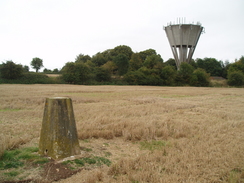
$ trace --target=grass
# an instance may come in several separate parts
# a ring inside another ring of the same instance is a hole
[[[20,109],[6,108],[4,109],[0,109],[0,112],[4,112],[13,111],[19,111]]]
[[[21,173],[17,171],[11,171],[3,174],[9,177],[15,177]]]
[[[239,183],[241,179],[243,182],[244,177],[244,173],[243,170],[239,169],[235,169],[231,170],[231,171],[229,175],[229,181],[228,179],[229,183]]]
[[[14,168],[18,168],[23,166],[28,162],[30,162],[34,164],[37,164],[41,162],[41,163],[48,162],[48,159],[43,157],[41,157],[37,154],[38,150],[38,148],[36,147],[26,147],[28,148],[17,149],[13,150],[5,151],[0,160],[0,170],[4,170]]]
[[[82,167],[86,165],[90,165],[98,167],[99,166],[105,165],[109,166],[111,165],[111,161],[109,159],[102,157],[96,156],[92,156],[90,157],[84,157],[79,159],[71,160],[70,160],[63,162],[64,165],[68,165],[71,169],[78,169],[76,168]]]
[[[49,162],[49,160],[48,159],[44,157],[40,157],[37,153],[39,148],[35,147],[26,147],[24,148],[17,149],[11,150],[5,150],[5,151],[0,159],[0,171],[2,171],[0,174],[0,181],[1,179],[2,178],[8,180],[16,180],[25,178],[25,175],[23,175],[27,169],[31,169],[32,166],[37,166]]]
[[[146,149],[151,150],[149,151],[159,150],[166,146],[166,145],[170,143],[163,141],[159,141],[153,140],[149,142],[148,141],[144,141],[140,142],[140,146],[141,146],[140,148],[145,150]]]
[[[18,168],[1,169],[0,173],[7,181],[12,175],[5,174],[13,171],[20,172],[14,177],[20,177],[26,161],[29,165],[35,163],[32,157],[36,153],[23,152],[22,147],[32,146],[38,142],[42,120],[45,98],[63,96],[72,98],[79,140],[81,146],[86,148],[81,149],[85,159],[81,159],[69,163],[71,166],[83,168],[82,172],[66,180],[59,182],[78,182],[82,180],[86,182],[187,182],[191,183],[196,182],[244,182],[244,125],[243,121],[244,97],[242,88],[224,88],[224,83],[216,83],[214,87],[174,87],[140,86],[98,86],[64,85],[1,85],[0,89],[1,97],[0,105],[1,109],[0,114],[1,118],[0,129],[0,156],[7,151],[13,150],[15,160],[15,164],[7,166],[17,166]],[[104,158],[112,162],[109,166],[103,166],[107,162],[100,159]],[[5,110],[6,109],[22,109],[17,111]],[[24,161],[24,165],[16,163]],[[100,160],[94,158],[99,156]]]

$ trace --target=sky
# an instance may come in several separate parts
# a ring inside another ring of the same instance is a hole
[[[219,60],[232,62],[244,55],[244,0],[0,0],[0,62],[5,62],[11,60],[17,64],[27,65],[31,68],[30,63],[34,57],[42,58],[44,67],[52,70],[56,68],[61,69],[68,62],[75,61],[76,55],[83,54],[92,56],[99,52],[102,52],[120,45],[126,45],[130,47],[133,52],[139,52],[148,49],[154,49],[166,61],[173,56],[163,27],[168,25],[168,23],[177,23],[177,18],[183,18],[187,24],[200,22],[205,30],[201,36],[192,59],[210,57]]]

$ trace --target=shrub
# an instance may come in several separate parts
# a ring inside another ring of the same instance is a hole
[[[117,54],[119,55],[115,56],[113,60],[116,65],[117,65],[118,69],[118,74],[121,76],[127,73],[127,72],[129,68],[129,61],[128,57],[124,54]]]
[[[230,86],[240,86],[244,85],[244,74],[240,71],[232,71],[234,72],[230,72],[228,75],[228,79],[227,81]]]
[[[28,84],[52,84],[55,82],[52,79],[47,76],[43,74],[35,73],[26,73],[23,78],[21,83]]]
[[[31,73],[24,73],[22,77],[17,79],[12,80],[8,79],[0,79],[0,83],[18,84],[54,84],[59,83],[59,84],[63,83],[61,79],[59,78],[51,78],[44,74],[39,73],[35,73],[29,72]]]
[[[146,76],[141,72],[137,70],[138,71],[130,71],[126,74],[124,75],[124,79],[128,84],[135,85],[140,85],[144,83]]]
[[[95,74],[96,76],[95,77],[96,81],[100,82],[109,81],[111,80],[111,75],[110,73],[107,69],[100,67],[96,69]]]
[[[168,65],[163,68],[161,73],[160,76],[161,77],[163,81],[163,85],[165,85],[169,86],[174,85],[175,80],[176,76],[176,69],[175,71],[174,66]]]
[[[200,68],[199,68],[195,70],[192,75],[191,80],[191,85],[194,86],[209,86],[210,82],[210,76],[207,72],[206,74],[206,71]]]
[[[84,84],[91,78],[90,71],[89,67],[83,63],[78,63],[68,62],[64,67],[62,70],[62,77],[65,82],[69,83],[80,84]]]
[[[1,78],[6,79],[17,79],[22,77],[23,75],[24,70],[23,69],[22,65],[16,64],[15,63],[11,61],[7,61],[6,63],[2,63],[1,67],[0,65],[0,70]]]
[[[190,84],[191,78],[194,70],[193,66],[192,66],[189,64],[185,62],[182,62],[180,66],[180,68],[177,74],[177,77],[178,83],[183,84]]]
[[[162,80],[159,75],[153,74],[149,75],[147,75],[145,80],[143,84],[146,85],[154,85],[155,86],[162,85]]]
[[[124,79],[128,84],[135,85],[160,85],[162,84],[162,80],[159,75],[156,74],[153,70],[154,69],[148,69],[144,67],[142,67],[142,68],[136,71],[129,71],[126,75],[125,73]]]

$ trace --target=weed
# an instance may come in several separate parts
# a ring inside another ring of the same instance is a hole
[[[21,151],[19,150],[13,150],[11,151],[5,151],[3,155],[2,156],[0,163],[0,169],[2,170],[4,169],[17,168],[24,165],[24,163],[20,161],[19,162],[18,155],[19,155]]]
[[[241,180],[240,182],[242,170],[237,168],[233,169],[229,174],[229,183],[236,183],[241,182]]]
[[[109,146],[109,144],[108,143],[104,143],[104,146]]]
[[[30,152],[38,152],[38,147],[27,147],[22,149],[25,151]]]
[[[5,151],[0,161],[0,169],[2,170],[6,169],[22,167],[28,161],[32,162],[35,164],[42,164],[48,162],[48,159],[44,157],[41,157],[37,154],[32,154],[38,151],[38,148],[36,147],[29,147],[27,148],[19,149],[7,151]]]
[[[156,141],[155,140],[148,142],[149,141],[144,141],[140,142],[140,146],[142,147],[139,147],[143,150],[147,149],[151,151],[153,151],[157,149],[162,149],[162,147],[166,146],[168,142],[162,141]]]
[[[17,149],[18,150],[5,151],[1,159],[4,160],[11,160],[15,159],[15,157],[21,153],[21,151]]]
[[[105,157],[108,157],[112,155],[110,152],[104,152]]]
[[[87,152],[91,152],[93,150],[90,148],[85,148],[81,149]]]
[[[95,164],[96,162],[96,160],[91,158],[83,158],[84,162],[90,164]]]
[[[21,153],[18,157],[19,159],[28,160],[34,159],[38,157],[38,155],[32,154],[25,152],[26,153]]]
[[[50,161],[48,160],[50,159],[48,159],[44,157],[40,157],[34,161],[33,164],[44,164]]]
[[[12,171],[4,173],[4,175],[11,177],[14,177],[20,174],[20,172],[16,171]]]
[[[86,166],[92,165],[96,166],[100,166],[104,164],[108,166],[110,166],[111,162],[111,161],[103,157],[93,156],[91,157],[86,157],[78,159],[73,160],[69,160],[62,163],[62,164],[67,165],[68,165],[72,168],[74,169],[75,168]]]
[[[100,166],[103,164],[107,165],[108,166],[112,165],[111,164],[111,161],[109,159],[102,157],[95,156],[94,158],[96,161],[99,167]]]
[[[38,148],[36,147],[28,147],[24,148],[11,150],[5,150],[0,160],[0,170],[2,170],[2,174],[0,174],[0,178],[1,176],[6,180],[20,180],[26,178],[27,174],[26,173],[30,168],[35,167],[38,165],[43,164],[49,162],[49,161],[46,157],[42,157],[37,154]]]
[[[85,164],[85,162],[81,159],[75,159],[74,161],[77,165],[82,166],[86,165]]]
[[[21,167],[25,164],[24,163],[17,160],[13,160],[11,161],[6,161],[2,162],[1,160],[0,165],[0,170],[8,169],[12,168],[16,168]]]
[[[74,161],[68,160],[61,163],[64,165],[74,164]]]

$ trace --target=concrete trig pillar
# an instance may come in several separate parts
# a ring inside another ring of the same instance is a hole
[[[66,97],[54,97],[52,98],[47,98],[45,104],[43,119],[41,132],[39,144],[39,154],[48,156],[54,159],[60,159],[65,158],[71,156],[80,154],[80,150],[77,132],[74,115],[73,111],[72,100]]]

